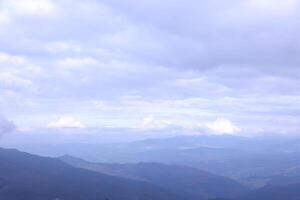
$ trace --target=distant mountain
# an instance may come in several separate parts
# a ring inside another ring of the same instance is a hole
[[[296,183],[298,184],[278,185],[269,185],[251,192],[248,194],[240,198],[236,199],[237,200],[300,200],[300,183]]]
[[[232,199],[224,198],[212,198],[208,200],[300,200],[300,183],[295,183],[297,184],[277,185],[268,185],[256,190],[249,192],[249,193],[237,198]]]
[[[83,169],[73,167],[57,159],[36,156],[15,150],[9,150],[0,148],[0,199],[3,200],[107,200],[177,200],[182,199],[172,193],[152,184],[141,181],[127,179],[103,174]]]
[[[143,144],[139,143],[107,144],[92,145],[92,147],[88,147],[80,148],[81,145],[70,146],[67,151],[60,151],[63,152],[67,152],[74,156],[82,158],[87,158],[89,161],[107,163],[127,163],[150,162],[155,162],[176,165],[181,165],[188,166],[232,178],[248,186],[255,188],[261,187],[268,183],[271,178],[283,170],[300,165],[300,152],[260,152],[247,150],[218,147],[210,147],[204,146],[200,147],[176,146],[167,145],[151,143],[143,142]],[[85,151],[90,148],[94,151]],[[77,149],[76,152],[71,149]],[[82,151],[77,150],[82,148]],[[52,147],[57,149],[59,147]]]
[[[34,144],[20,145],[21,149],[40,155],[61,156],[66,154],[82,158],[89,161],[107,163],[127,163],[150,162],[155,162],[168,164],[183,165],[192,167],[218,174],[237,180],[245,185],[254,189],[264,186],[272,179],[284,170],[294,168],[300,165],[300,141],[299,137],[283,136],[254,137],[252,138],[226,135],[216,136],[218,135],[202,135],[198,136],[181,136],[169,138],[149,139],[126,143],[98,143],[95,139],[95,143],[79,143],[32,145]]]
[[[87,169],[99,172],[122,177],[145,181],[161,187],[171,192],[182,196],[186,200],[195,200],[206,199],[214,197],[224,197],[226,198],[235,197],[245,193],[246,191],[245,187],[235,181],[225,177],[212,174],[208,172],[189,167],[176,165],[169,165],[157,163],[120,164],[113,164],[93,163],[69,156],[62,156],[60,159],[69,164],[76,167]]]

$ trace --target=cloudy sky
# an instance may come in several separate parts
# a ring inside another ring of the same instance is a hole
[[[9,130],[14,126],[21,130],[39,128],[120,128],[154,129],[177,128],[189,130],[209,131],[220,134],[296,133],[300,131],[300,65],[300,24],[300,1],[296,0],[164,0],[4,0],[0,1],[0,133]]]

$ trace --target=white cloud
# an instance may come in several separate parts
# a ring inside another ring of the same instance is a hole
[[[58,120],[51,122],[48,124],[48,128],[85,128],[85,125],[81,122],[71,117],[60,117]]]
[[[0,83],[2,83],[2,90],[3,88],[10,89],[22,89],[28,91],[36,91],[38,87],[34,84],[33,78],[36,77],[41,74],[42,70],[42,68],[38,66],[33,64],[23,56],[10,55],[10,54],[0,52]]]
[[[29,61],[26,57],[17,55],[13,55],[1,52],[0,53],[0,72],[5,72],[3,71],[9,72],[7,71],[24,76],[30,77],[38,75],[43,71],[43,69],[37,65],[34,64]]]
[[[251,6],[252,6],[257,9],[268,13],[269,12],[277,13],[278,14],[282,14],[282,12],[289,12],[297,8],[298,0],[283,0],[285,1],[279,0],[250,0],[249,2]]]
[[[217,134],[235,134],[241,130],[241,129],[234,125],[230,120],[222,118],[217,118],[214,122],[208,123],[206,125],[207,128]]]
[[[172,129],[180,131],[185,134],[215,134],[219,135],[228,134],[236,134],[240,132],[241,130],[240,128],[233,124],[230,120],[222,118],[217,118],[215,121],[211,122],[205,123],[201,120],[200,122],[192,119],[185,121],[180,118],[170,118],[170,119],[155,117],[152,115],[148,115],[150,116],[145,117],[142,121],[136,128],[140,129],[141,130],[157,130]]]
[[[0,25],[7,24],[9,23],[11,19],[10,19],[9,15],[5,12],[1,12],[0,10]]]
[[[54,41],[56,42],[51,42],[44,44],[45,50],[51,53],[60,53],[71,52],[80,53],[82,51],[81,47],[73,42],[63,41]]]
[[[1,82],[6,86],[15,86],[20,87],[18,86],[27,87],[31,87],[33,83],[29,80],[22,77],[20,77],[11,73],[7,72],[5,73],[0,73],[0,84]]]
[[[19,15],[28,16],[35,16],[33,17],[40,16],[49,16],[54,14],[56,10],[55,5],[51,0],[4,0],[4,2],[2,2],[4,8],[11,13]]]
[[[84,57],[82,58],[66,58],[58,61],[58,65],[63,68],[68,69],[77,69],[86,68],[90,66],[98,64],[98,61],[95,59],[91,57]]]
[[[140,125],[138,125],[138,128],[144,130],[159,129],[163,129],[168,127],[172,125],[172,123],[170,121],[157,119],[152,115],[148,115],[150,116],[145,117],[142,121]]]
[[[20,56],[16,56],[1,52],[0,53],[0,65],[16,65],[24,64],[25,62],[25,58]],[[5,66],[7,67],[9,66]]]

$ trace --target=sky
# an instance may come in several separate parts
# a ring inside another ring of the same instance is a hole
[[[83,130],[93,128],[151,130],[161,130],[176,129],[189,133],[236,134],[246,135],[267,134],[298,134],[300,129],[300,67],[300,24],[300,2],[296,0],[164,0],[54,0],[0,0],[0,134],[14,130],[25,131],[39,129],[62,129],[69,128]]]

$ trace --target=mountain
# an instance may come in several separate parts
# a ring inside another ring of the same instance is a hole
[[[246,192],[246,188],[240,184],[233,180],[222,176],[215,175],[205,171],[189,167],[177,165],[169,165],[157,163],[120,164],[109,164],[88,162],[71,156],[64,156],[59,159],[73,166],[90,170],[111,175],[128,178],[136,180],[143,180],[163,188],[175,194],[181,195],[187,200],[193,200],[206,199],[214,197],[224,197],[229,198],[238,196]]]
[[[214,135],[201,135],[197,136],[181,136],[169,138],[151,139],[122,143],[97,143],[96,139],[94,143],[83,143],[47,144],[33,144],[19,145],[18,148],[36,154],[58,157],[66,154],[82,158],[88,161],[106,163],[125,163],[154,162],[188,166],[218,174],[234,179],[247,186],[256,189],[265,185],[282,171],[300,166],[300,141],[299,137],[285,136],[245,137],[225,135],[218,136]]]
[[[278,173],[274,175],[269,177],[271,179],[268,181],[268,185],[286,185],[296,183],[300,183],[300,168],[299,166],[295,166],[297,167],[288,168],[279,172]]]
[[[293,183],[295,184],[277,185],[268,185],[256,190],[249,192],[249,193],[237,198],[227,199],[229,198],[212,198],[208,200],[300,200],[300,183]]]
[[[141,181],[133,180],[112,176],[70,166],[58,159],[37,156],[10,149],[10,150],[0,148],[0,199],[7,200],[95,200],[99,200],[103,199],[114,200],[165,200],[177,200],[182,199],[177,196],[155,185]]]
[[[255,150],[245,149],[236,149],[227,147],[207,146],[196,146],[196,142],[190,147],[188,143],[179,145],[180,143],[177,139],[169,144],[164,146],[169,139],[162,140],[151,140],[150,142],[142,141],[133,143],[111,144],[86,145],[80,144],[56,146],[49,147],[49,150],[54,149],[62,154],[64,152],[73,156],[83,158],[89,161],[105,163],[127,163],[150,162],[155,162],[176,165],[184,165],[232,178],[249,187],[258,188],[267,184],[271,177],[286,169],[300,165],[300,152],[292,152],[264,151],[258,152]]]
[[[297,184],[277,185],[268,185],[264,187],[251,192],[248,194],[240,198],[236,199],[237,200],[300,200],[300,183],[295,183]]]

